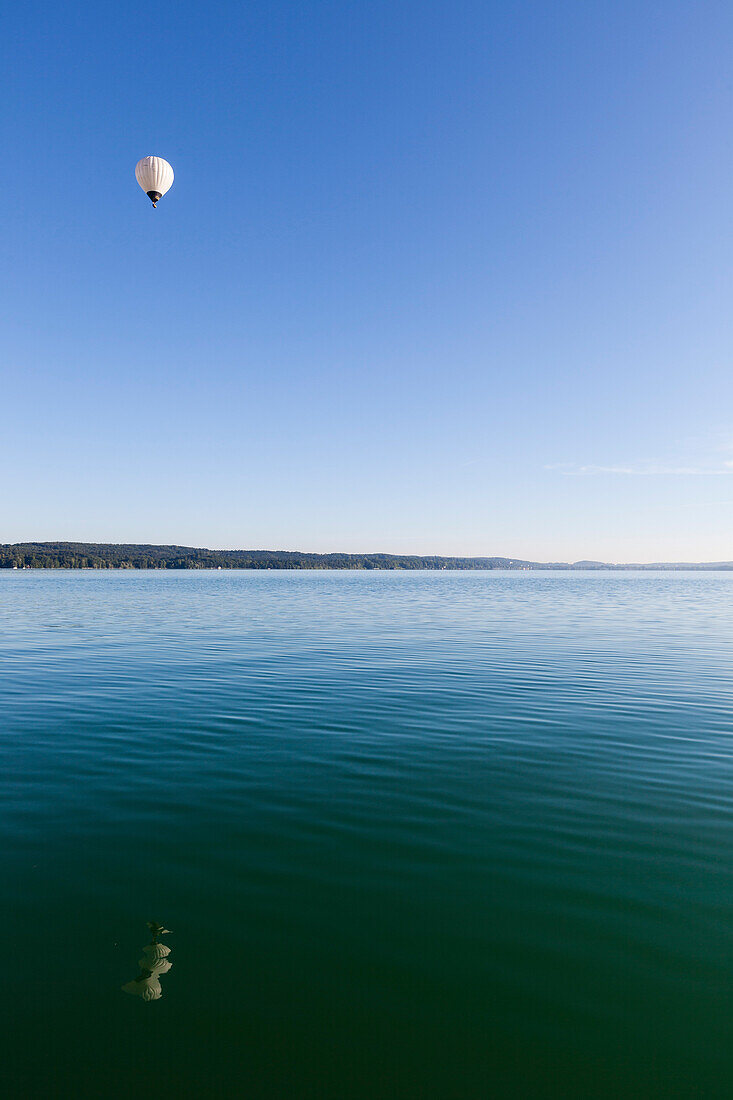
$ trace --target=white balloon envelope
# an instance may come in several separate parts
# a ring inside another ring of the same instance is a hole
[[[170,188],[174,179],[174,174],[171,165],[163,158],[151,155],[142,158],[136,166],[135,173],[137,181],[142,189],[152,201],[153,207],[156,207],[158,201]]]

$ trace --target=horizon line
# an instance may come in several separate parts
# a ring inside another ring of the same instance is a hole
[[[383,551],[318,551],[257,548],[216,548],[173,543],[100,542],[61,540],[46,540],[6,543],[0,543],[0,551],[8,552],[29,549],[46,550],[79,549],[94,550],[113,549],[120,550],[124,549],[166,551],[176,550],[186,552],[231,555],[243,554],[296,556],[323,559],[338,557],[349,559],[414,559],[428,561],[452,561],[465,563],[481,561],[504,562],[513,567],[528,567],[579,568],[583,566],[612,569],[649,568],[733,568],[733,559],[706,561],[666,561],[660,560],[628,562],[581,558],[572,561],[550,560],[540,560],[495,554],[467,554],[399,553]]]

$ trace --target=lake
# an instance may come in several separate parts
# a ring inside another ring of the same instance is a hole
[[[398,1098],[721,1096],[733,1095],[731,723],[733,716],[733,573],[65,571],[0,572],[0,686],[4,977],[0,1080],[5,1096],[115,1097]],[[138,977],[150,920],[165,924],[172,968],[159,979],[160,998],[149,1002],[120,988]]]

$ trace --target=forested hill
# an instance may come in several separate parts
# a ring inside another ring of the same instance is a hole
[[[532,567],[532,563],[503,558],[462,558],[403,556],[380,554],[319,554],[298,552],[255,550],[216,550],[178,546],[119,544],[49,543],[0,544],[0,568],[31,568],[100,569],[115,568],[140,569],[313,569],[476,569]]]
[[[61,542],[0,544],[0,568],[125,569],[362,569],[410,570],[545,569],[561,570],[596,569],[733,569],[733,562],[701,563],[660,563],[640,565],[613,565],[592,561],[569,563],[542,563],[498,557],[473,557],[469,558],[376,554],[318,554],[298,552],[255,550],[213,550],[189,547],[127,544],[96,544]]]

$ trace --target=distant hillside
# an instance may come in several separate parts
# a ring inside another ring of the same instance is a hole
[[[533,563],[503,558],[458,558],[376,554],[319,554],[299,552],[259,550],[214,550],[192,547],[125,544],[100,544],[50,542],[0,545],[0,568],[55,568],[78,569],[84,568],[171,569],[398,569],[464,569],[531,568]]]
[[[569,563],[542,563],[499,557],[452,557],[376,554],[318,554],[299,552],[256,550],[213,550],[189,547],[128,544],[96,544],[60,542],[0,544],[0,568],[124,569],[260,569],[431,570],[453,569],[460,570],[508,569],[512,570],[655,569],[673,570],[690,569],[700,570],[733,569],[733,562],[697,563],[664,563],[615,565],[592,561]]]

